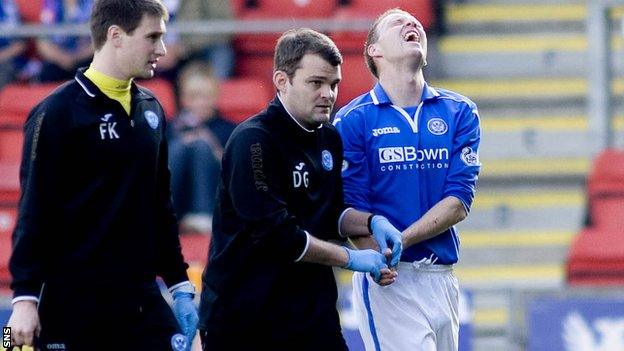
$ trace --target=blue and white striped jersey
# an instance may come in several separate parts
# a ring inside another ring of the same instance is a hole
[[[443,89],[435,89],[425,84],[422,95],[422,102],[417,106],[404,108],[394,105],[379,83],[371,91],[360,96],[338,111],[334,123],[342,137],[344,148],[343,178],[345,202],[356,209],[383,215],[401,231],[417,220],[439,201],[448,196],[454,196],[462,202],[468,213],[473,200],[480,166],[478,154],[480,139],[479,117],[476,105],[466,97]],[[452,264],[458,261],[459,236],[456,229],[453,227],[438,236],[408,248],[403,253],[401,261],[413,261],[425,258],[437,258],[437,264]]]

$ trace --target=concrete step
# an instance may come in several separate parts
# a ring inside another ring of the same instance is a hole
[[[453,35],[444,37],[439,41],[436,65],[443,67],[435,72],[440,75],[456,78],[533,77],[585,77],[588,65],[587,40],[584,34],[521,34],[493,35]],[[620,77],[624,71],[624,62],[620,59],[623,52],[624,38],[616,34],[613,38],[612,64],[614,73]]]
[[[485,186],[479,187],[469,215],[466,219],[458,225],[460,232],[468,231],[490,232],[508,230],[525,232],[550,230],[576,232],[583,224],[585,220],[585,205],[586,201],[585,190],[583,184],[561,188],[550,188],[537,185],[532,188],[530,186],[508,190],[498,189]]]
[[[502,78],[498,79],[469,79],[435,80],[431,82],[432,86],[445,88],[466,96],[476,102],[478,106],[488,107],[497,106],[503,106],[500,104],[509,104],[509,106],[523,106],[527,104],[542,104],[547,106],[559,103],[576,102],[584,105],[588,91],[588,83],[586,79],[580,78],[524,78],[507,79]],[[614,79],[612,86],[612,92],[616,98],[621,98],[624,93],[624,79]]]
[[[581,2],[573,3],[567,1],[507,0],[503,1],[472,1],[461,4],[451,4],[446,7],[446,20],[450,32],[522,32],[526,33],[540,31],[573,31],[580,32],[584,31],[584,24],[587,12],[585,4]],[[619,6],[614,8],[612,15],[615,21],[623,17],[624,7]]]

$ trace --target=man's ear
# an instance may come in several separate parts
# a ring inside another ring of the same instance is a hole
[[[367,54],[371,57],[381,57],[382,55],[379,49],[376,44],[371,44],[366,48]]]
[[[111,25],[108,29],[107,34],[107,41],[109,41],[115,46],[113,47],[118,47],[122,45],[124,31],[119,26],[115,25]]]
[[[277,90],[282,93],[285,93],[287,89],[288,77],[288,76],[285,71],[277,70],[273,73],[273,82]]]

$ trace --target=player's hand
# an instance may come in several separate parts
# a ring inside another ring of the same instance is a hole
[[[37,305],[36,301],[24,300],[13,303],[13,311],[7,325],[11,330],[12,344],[16,346],[20,346],[24,345],[33,346],[35,336],[39,336],[40,330],[40,323],[37,309]]]
[[[371,227],[372,235],[380,248],[380,252],[383,254],[388,247],[388,244],[391,244],[392,255],[389,264],[390,267],[395,267],[398,263],[400,259],[402,251],[402,233],[394,227],[386,218],[380,215],[374,215],[371,221]]]
[[[353,250],[346,248],[345,249],[348,255],[348,261],[344,268],[354,271],[369,273],[372,275],[376,282],[380,282],[385,277],[387,281],[387,274],[389,270],[384,256],[378,252],[370,249],[362,250]]]
[[[173,312],[182,330],[188,341],[186,350],[190,350],[193,340],[195,336],[199,319],[193,298],[193,294],[186,292],[173,292]]]
[[[395,282],[398,275],[396,269],[392,268],[386,268],[381,270],[381,276],[378,282],[377,279],[375,282],[381,286],[386,286],[391,284]]]

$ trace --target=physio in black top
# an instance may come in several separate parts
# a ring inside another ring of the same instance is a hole
[[[327,241],[344,239],[339,235],[370,235],[368,228],[357,223],[341,223],[340,219],[347,210],[343,204],[341,173],[342,161],[342,144],[338,134],[329,121],[341,77],[340,68],[342,58],[334,43],[325,35],[309,29],[296,29],[284,33],[278,41],[275,52],[273,81],[278,94],[266,109],[237,127],[228,142],[224,152],[213,227],[213,236],[208,264],[203,276],[203,288],[200,305],[200,333],[205,350],[346,350],[336,307],[337,291],[332,265],[373,274],[380,284],[387,285],[394,281],[396,274],[388,269],[386,257],[374,250],[355,251]]]

